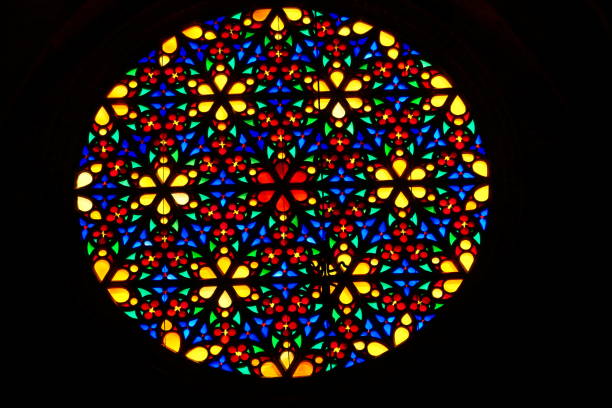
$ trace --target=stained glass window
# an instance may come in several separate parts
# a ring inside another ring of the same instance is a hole
[[[252,10],[189,25],[141,58],[105,92],[82,149],[75,187],[83,245],[91,271],[122,312],[160,345],[193,363],[260,377],[304,377],[365,362],[403,344],[431,321],[457,292],[474,265],[487,223],[489,192],[489,165],[470,107],[449,76],[394,34],[362,20],[311,10],[290,7]]]

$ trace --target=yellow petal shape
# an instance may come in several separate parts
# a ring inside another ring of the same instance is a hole
[[[157,207],[157,212],[162,215],[166,215],[170,213],[171,211],[171,206],[168,201],[164,198],[162,198]]]
[[[105,259],[98,259],[94,264],[93,268],[99,281],[101,282],[107,274],[110,269],[110,263]]]
[[[197,90],[199,95],[213,95],[214,93],[210,85],[206,84],[202,84],[198,86]]]
[[[93,177],[90,172],[84,171],[79,174],[77,178],[75,187],[78,189],[86,186],[93,182]]]
[[[368,263],[364,262],[359,262],[361,263],[358,263],[353,271],[353,275],[365,275],[369,273],[370,271],[370,266]]]
[[[442,75],[435,75],[431,80],[431,84],[434,88],[439,89],[452,88],[451,84],[450,83],[447,79],[447,78]]]
[[[314,371],[314,367],[312,363],[308,361],[304,360],[298,364],[293,374],[293,377],[307,377],[312,375]]]
[[[151,188],[156,186],[156,184],[154,180],[151,177],[147,176],[143,176],[139,181],[139,187],[144,188]]]
[[[445,281],[443,285],[445,291],[451,293],[453,293],[457,291],[463,280],[461,279],[451,279],[446,281]]]
[[[387,199],[391,194],[393,190],[393,187],[381,187],[377,189],[377,196],[382,199]]]
[[[168,332],[164,337],[162,342],[163,346],[170,350],[171,351],[175,352],[175,353],[179,351],[181,346],[181,338],[179,334],[175,332]]]
[[[450,108],[450,112],[454,115],[458,116],[466,113],[467,109],[462,99],[458,96],[456,96],[453,101]]]
[[[80,211],[85,212],[90,211],[93,207],[93,202],[89,199],[78,195],[77,200],[77,207]]]
[[[119,303],[123,303],[127,301],[128,300],[130,295],[128,290],[124,288],[114,287],[116,288],[109,288],[108,291],[111,296],[115,302]]]
[[[315,108],[319,109],[320,110],[325,109],[328,104],[330,101],[330,99],[328,98],[319,98],[315,100],[314,103]]]
[[[252,16],[255,21],[262,21],[266,19],[269,14],[271,10],[272,9],[266,8],[262,9],[258,9],[254,11]]]
[[[126,269],[122,268],[116,271],[111,280],[114,282],[119,282],[126,281],[129,277],[129,273]]]
[[[410,325],[412,323],[412,319],[409,313],[405,313],[402,317],[400,321],[401,323],[402,324],[406,326]]]
[[[347,97],[346,100],[352,109],[359,109],[363,104],[363,102],[361,98],[357,97]]]
[[[122,84],[118,84],[114,86],[112,90],[108,93],[107,98],[122,98],[128,95],[128,88],[126,85]]]
[[[171,194],[173,198],[177,205],[186,205],[189,201],[189,195],[185,193],[181,192],[176,192],[178,193],[173,193]]]
[[[439,107],[443,106],[446,101],[448,97],[448,95],[436,95],[431,98],[431,104],[435,107]]]
[[[345,287],[342,291],[339,297],[340,302],[344,304],[349,304],[353,301],[353,297],[348,287]]]
[[[176,51],[177,47],[178,47],[177,40],[175,36],[174,36],[166,40],[162,45],[162,49],[164,53],[170,54]]]
[[[288,7],[284,8],[283,9],[283,10],[290,21],[295,21],[299,20],[302,16],[302,12],[299,8]]]
[[[204,113],[209,111],[213,105],[213,102],[211,101],[203,101],[198,104],[198,109],[199,111]]]
[[[229,269],[231,265],[231,260],[228,256],[223,256],[217,260],[217,265],[220,271],[223,275],[225,275]]]
[[[240,82],[235,82],[230,88],[228,92],[228,94],[232,94],[232,95],[244,93],[246,89],[246,85],[244,83]]]
[[[332,116],[338,119],[344,118],[343,117],[346,115],[346,111],[342,105],[341,105],[338,101],[332,110]]]
[[[377,180],[384,181],[389,181],[393,179],[389,171],[385,168],[380,168],[375,172],[375,176]]]
[[[381,45],[388,47],[394,45],[395,41],[395,37],[391,34],[385,31],[381,31],[379,35],[379,41]]]
[[[266,361],[266,362],[262,364],[261,370],[262,376],[268,378],[272,378],[281,377],[281,373],[278,367],[271,361]]]
[[[235,112],[243,112],[247,107],[247,103],[242,100],[230,100],[229,103],[232,108]]]
[[[490,186],[487,185],[480,187],[474,192],[474,198],[478,201],[480,202],[484,202],[488,200],[489,196],[489,187]]]
[[[409,203],[408,199],[404,193],[400,191],[397,196],[394,202],[395,206],[399,208],[404,208],[408,207]]]
[[[222,90],[226,85],[228,81],[228,79],[227,75],[223,74],[219,74],[214,77],[213,81],[216,87],[220,90]]]
[[[408,165],[407,161],[404,158],[400,158],[393,161],[392,166],[393,169],[398,176],[402,176],[404,172]]]
[[[229,116],[227,112],[223,106],[221,104],[217,110],[215,114],[215,118],[218,120],[222,121],[227,119]]]
[[[350,254],[346,253],[342,253],[337,257],[337,261],[341,268],[342,267],[344,271],[348,265],[350,265],[352,258]]]
[[[408,179],[409,180],[421,180],[425,178],[426,174],[425,170],[419,167],[418,167],[414,169],[410,172]]]
[[[413,196],[417,198],[424,198],[427,192],[426,188],[419,186],[411,186],[409,189]]]
[[[107,111],[104,107],[100,107],[100,108],[96,114],[94,119],[97,124],[101,126],[104,126],[108,124],[110,120],[110,117]]]
[[[331,73],[330,78],[331,81],[337,89],[339,87],[344,78],[344,76],[343,72],[339,70],[336,70]]]
[[[170,186],[175,187],[182,187],[188,184],[189,180],[187,176],[183,174],[179,174],[174,178],[170,184]]]
[[[375,357],[379,356],[388,351],[388,348],[384,345],[378,342],[370,342],[367,347],[367,350],[369,354]]]
[[[249,269],[244,265],[239,265],[233,274],[232,278],[236,279],[245,278],[249,276]]]
[[[394,335],[394,345],[396,346],[406,341],[409,337],[410,333],[408,329],[404,327],[399,327],[395,330]]]
[[[366,33],[367,32],[372,29],[371,25],[361,21],[358,21],[353,24],[353,31],[357,34],[361,35]]]
[[[488,177],[488,163],[482,160],[478,160],[473,163],[473,169],[475,173],[484,177]]]
[[[214,272],[210,267],[206,266],[205,266],[201,268],[199,272],[199,275],[201,279],[215,279],[216,277],[215,273]]]
[[[449,260],[446,260],[441,263],[441,269],[443,273],[449,273],[458,272],[458,270],[456,266],[453,261]]]
[[[251,291],[249,286],[247,285],[234,285],[233,287],[237,295],[242,298],[245,298],[250,295]]]
[[[355,286],[359,293],[364,294],[369,293],[371,289],[371,286],[369,282],[363,281],[357,281],[355,282],[354,283],[354,287]]]
[[[206,348],[204,347],[199,346],[192,349],[185,354],[186,357],[195,362],[201,362],[205,360],[208,356],[208,352]]]
[[[221,295],[218,300],[218,305],[222,308],[227,308],[231,306],[232,304],[232,300],[228,292],[224,291]]]
[[[474,255],[469,252],[465,252],[460,255],[459,260],[462,265],[466,271],[467,273],[470,270],[473,264],[474,260]]]
[[[151,204],[154,200],[156,196],[156,194],[142,194],[139,199],[139,201],[142,205],[147,206]]]
[[[122,116],[126,115],[129,111],[129,108],[127,104],[114,104],[110,106],[112,106],[113,110],[117,116]]]
[[[285,27],[283,22],[279,15],[275,16],[270,24],[270,28],[275,31],[282,31],[284,28]]]
[[[352,92],[360,90],[362,88],[362,84],[360,80],[356,79],[353,79],[349,81],[345,88],[345,91]]]
[[[289,351],[286,351],[282,352],[279,359],[284,369],[287,370],[293,361],[294,360],[294,356],[293,352]]]
[[[318,80],[313,83],[313,89],[317,92],[328,92],[330,89],[325,81],[319,80]]]
[[[351,29],[347,26],[342,26],[338,31],[338,35],[342,36],[346,36],[350,35],[351,31]]]
[[[216,286],[204,286],[198,292],[201,297],[205,299],[209,299],[214,293],[216,289]]]
[[[211,31],[207,31],[206,33],[205,31],[204,38],[207,40],[212,40],[217,38],[217,36],[215,32]]]
[[[162,182],[160,183],[165,183],[169,176],[170,176],[171,172],[170,168],[169,168],[165,166],[162,166],[157,169],[156,174],[157,178]]]
[[[197,39],[201,37],[203,33],[203,31],[201,27],[196,25],[183,29],[182,33],[187,37],[191,39]]]

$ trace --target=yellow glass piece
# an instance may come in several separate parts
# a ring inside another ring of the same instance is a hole
[[[352,109],[359,109],[363,104],[363,102],[361,98],[357,97],[347,97],[346,100]]]
[[[474,255],[469,252],[465,252],[460,255],[459,260],[462,265],[466,271],[467,272],[469,272],[474,261]]]
[[[409,187],[411,194],[417,198],[424,198],[427,192],[426,188],[419,186],[413,186]]]
[[[196,39],[200,38],[203,34],[203,30],[200,26],[194,25],[182,31],[183,34],[187,37],[191,39]]]
[[[78,189],[84,187],[88,185],[93,182],[93,177],[89,172],[85,171],[84,171],[79,174],[77,178],[75,187]]]
[[[270,24],[270,28],[275,31],[282,31],[284,28],[285,27],[283,22],[281,18],[277,15],[278,16],[275,16]]]
[[[234,285],[233,287],[237,295],[242,298],[245,298],[249,296],[251,292],[250,287],[247,285]]]
[[[123,303],[127,301],[129,299],[130,295],[128,290],[124,288],[114,287],[116,288],[109,288],[108,291],[111,296],[115,302],[119,303]]]
[[[452,86],[448,80],[447,78],[442,75],[435,75],[431,80],[431,85],[435,88],[439,89],[452,88]]]
[[[209,299],[214,293],[216,289],[216,286],[204,286],[199,290],[199,294],[202,298],[207,299]]]
[[[392,167],[395,172],[398,176],[401,176],[404,172],[408,165],[406,160],[402,158],[403,159],[397,159],[392,163]]]
[[[186,357],[195,362],[201,362],[205,360],[208,356],[208,352],[206,348],[199,346],[192,349],[185,354]]]
[[[219,74],[214,77],[213,81],[218,90],[222,90],[226,85],[228,81],[228,77],[224,74]]]
[[[380,168],[375,172],[375,176],[377,180],[384,181],[389,181],[393,179],[393,178],[390,173],[386,168]]]
[[[315,108],[319,109],[320,110],[325,109],[328,104],[330,101],[330,99],[328,98],[319,98],[315,100],[314,103]]]
[[[381,45],[388,47],[394,45],[395,41],[395,37],[391,34],[385,31],[381,31],[379,35],[379,41]]]
[[[223,106],[219,106],[215,114],[215,117],[216,119],[221,121],[226,120],[229,116],[227,112]]]
[[[353,275],[365,275],[369,273],[370,271],[370,265],[369,265],[365,262],[362,262],[358,263],[353,271]]]
[[[331,82],[333,83],[336,88],[338,88],[342,82],[344,78],[344,74],[340,70],[336,70],[331,73],[330,78]]]
[[[371,25],[361,21],[358,21],[353,24],[353,31],[357,34],[361,35],[366,33],[367,32],[372,29]]]
[[[228,102],[230,103],[230,105],[234,111],[239,112],[243,112],[247,107],[247,103],[242,100],[232,100]]]
[[[469,240],[465,239],[460,242],[460,248],[464,250],[468,250],[472,247],[472,243]]]
[[[168,201],[164,198],[162,198],[159,203],[157,207],[157,212],[162,215],[166,215],[170,213],[171,211],[171,207]]]
[[[444,260],[441,265],[441,269],[443,273],[449,273],[458,272],[458,270],[456,266],[453,261],[449,260]]]
[[[394,202],[395,206],[399,208],[404,208],[408,207],[409,203],[408,199],[404,193],[400,191],[397,196]]]
[[[218,355],[223,349],[223,347],[218,345],[213,345],[210,349],[210,354],[214,355]]]
[[[466,211],[471,211],[477,208],[478,207],[476,202],[471,200],[467,202],[465,208]]]
[[[221,295],[218,300],[218,303],[219,307],[223,308],[227,308],[231,306],[232,304],[232,300],[230,296],[227,291],[224,291]]]
[[[308,361],[301,361],[297,366],[293,374],[293,377],[307,377],[312,375],[314,371],[314,368],[313,364]]]
[[[166,55],[161,55],[159,58],[159,65],[163,67],[169,63],[171,59]]]
[[[287,370],[290,366],[294,359],[294,354],[290,351],[285,351],[283,352],[282,352],[279,359],[284,369]]]
[[[235,279],[245,278],[249,276],[249,270],[245,265],[241,265],[237,267],[232,277]]]
[[[127,269],[122,268],[118,270],[117,270],[111,280],[114,282],[118,282],[125,281],[129,278],[129,273]]]
[[[339,297],[340,302],[344,304],[349,304],[353,301],[353,297],[348,287],[345,287],[342,291]]]
[[[462,153],[462,158],[465,162],[470,163],[475,159],[474,155],[471,153]]]
[[[462,99],[458,96],[456,96],[451,104],[450,111],[452,114],[457,116],[462,115],[466,113],[467,109]]]
[[[261,372],[263,377],[268,378],[272,378],[281,377],[281,373],[278,367],[273,362],[270,361],[264,362],[261,367]]]
[[[205,31],[204,38],[207,40],[212,40],[217,38],[217,36],[215,32],[211,31],[207,31],[206,33]]]
[[[102,217],[100,212],[96,210],[97,211],[92,211],[90,214],[91,219],[98,220],[100,220]]]
[[[338,101],[332,110],[332,116],[338,119],[339,119],[343,118],[346,114],[346,111],[342,105],[341,105]]]
[[[99,281],[102,281],[109,271],[111,266],[109,262],[105,259],[100,259],[95,262],[93,267],[97,277]]]
[[[299,20],[302,16],[302,12],[299,8],[288,7],[284,8],[283,9],[283,10],[290,21],[295,21]]]
[[[453,293],[456,292],[462,283],[463,279],[451,279],[446,281],[445,281],[443,285],[444,290],[449,293]]]
[[[206,84],[202,84],[198,86],[197,90],[200,95],[213,95],[214,93],[210,85]]]
[[[407,326],[411,324],[412,323],[412,319],[409,313],[407,313],[403,315],[400,321],[403,325]]]
[[[97,173],[101,171],[103,168],[102,164],[100,163],[93,163],[90,168],[93,173]]]
[[[326,92],[330,91],[330,89],[326,82],[321,80],[318,80],[313,83],[313,89],[317,92]]]
[[[342,253],[344,254],[340,254],[337,258],[337,260],[340,266],[345,270],[348,265],[350,265],[352,258],[349,253]]]
[[[367,346],[367,350],[369,354],[375,357],[379,356],[388,351],[388,348],[384,345],[378,342],[373,341],[375,342],[370,342]]]
[[[396,48],[390,48],[387,52],[388,57],[394,60],[399,56],[399,50]]]
[[[187,176],[183,174],[179,174],[174,178],[170,184],[170,186],[175,187],[182,187],[188,184],[189,180]]]
[[[246,85],[244,83],[240,82],[235,82],[230,88],[228,92],[228,94],[232,94],[232,95],[236,94],[240,94],[244,93],[246,89]]]
[[[179,192],[175,193],[171,193],[171,195],[176,203],[176,204],[181,205],[186,205],[189,201],[189,195],[185,193]]]
[[[139,187],[144,188],[148,188],[155,187],[156,185],[155,181],[150,177],[148,176],[143,176],[139,181]]]
[[[439,288],[434,288],[432,291],[432,296],[437,299],[441,298],[443,296],[444,292]]]
[[[206,266],[205,266],[200,269],[199,274],[201,279],[215,279],[216,277],[215,273],[214,272],[210,267]]]
[[[144,194],[140,196],[139,201],[142,205],[147,206],[151,204],[154,200],[156,196],[156,194]]]
[[[89,199],[78,195],[77,200],[77,207],[80,211],[85,212],[90,211],[93,207],[93,202]]]
[[[269,14],[271,10],[272,9],[266,8],[264,9],[258,9],[254,11],[252,16],[255,21],[259,21],[260,22],[265,20]]]
[[[128,91],[129,91],[127,86],[123,84],[118,84],[111,90],[107,96],[107,98],[122,98],[128,95]]]
[[[175,35],[167,40],[162,44],[162,49],[164,53],[170,54],[176,51],[178,44]]]
[[[393,187],[381,187],[377,189],[377,196],[382,199],[387,199],[391,194],[393,190]]]
[[[198,104],[198,110],[203,113],[208,112],[211,108],[213,106],[213,102],[211,101],[203,101]]]
[[[164,337],[162,342],[163,346],[170,350],[171,351],[175,352],[175,353],[179,351],[181,346],[181,338],[179,334],[175,332],[168,332]]]
[[[163,331],[167,331],[171,330],[173,326],[172,322],[171,322],[167,319],[165,319],[160,326]]]
[[[346,36],[350,35],[351,31],[349,27],[347,26],[343,26],[338,30],[338,34],[342,36]]]
[[[408,180],[420,180],[424,179],[426,175],[426,171],[423,169],[419,167],[418,167],[414,169],[413,169],[410,174],[408,178]]]
[[[485,161],[479,160],[478,160],[473,163],[473,169],[475,173],[484,177],[488,177],[488,165]]]
[[[225,256],[220,258],[217,261],[217,265],[220,271],[223,275],[225,275],[229,269],[231,265],[231,259]]]
[[[436,95],[431,98],[431,104],[435,107],[439,107],[443,106],[446,101],[448,97],[448,95]]]
[[[404,327],[399,327],[395,330],[394,335],[394,345],[397,346],[402,343],[406,341],[409,337],[410,333],[408,329]]]
[[[480,202],[484,202],[488,200],[489,196],[489,187],[490,186],[487,185],[480,187],[474,192],[474,198],[478,201]]]
[[[127,114],[129,112],[129,108],[127,104],[114,104],[112,105],[111,105],[115,114],[119,116],[123,116]]]
[[[354,282],[354,286],[355,286],[359,293],[364,294],[369,293],[371,289],[371,286],[369,282],[363,281],[356,281],[358,282]]]
[[[110,120],[110,117],[107,111],[104,107],[100,107],[100,108],[96,114],[94,119],[96,124],[101,125],[99,126],[104,126],[108,124]]]

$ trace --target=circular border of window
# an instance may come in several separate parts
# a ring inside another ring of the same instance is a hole
[[[489,166],[470,109],[447,75],[394,35],[360,20],[298,8],[257,9],[188,26],[136,62],[107,93],[95,115],[81,157],[75,186],[82,238],[92,272],[122,312],[162,346],[196,363],[243,374],[265,377],[304,377],[342,367],[349,367],[381,355],[403,343],[435,317],[458,290],[474,263],[487,222],[489,193]]]

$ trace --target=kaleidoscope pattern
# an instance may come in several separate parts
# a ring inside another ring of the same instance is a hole
[[[297,8],[260,9],[193,24],[138,61],[108,92],[93,120],[76,177],[77,204],[84,246],[93,273],[123,313],[160,344],[196,363],[238,373],[267,377],[303,377],[364,362],[398,346],[433,319],[459,288],[476,260],[487,218],[489,164],[468,105],[457,92],[449,76],[395,36],[364,21]]]

